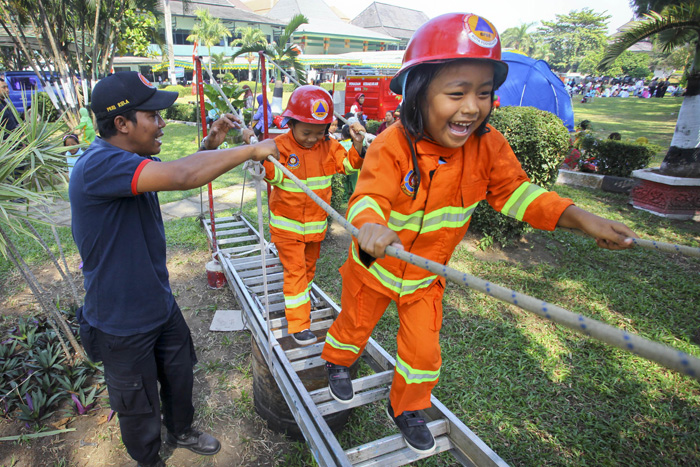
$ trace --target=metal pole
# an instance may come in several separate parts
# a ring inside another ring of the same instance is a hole
[[[528,311],[580,333],[593,337],[615,347],[631,352],[666,367],[688,375],[700,381],[700,359],[689,355],[675,349],[619,329],[615,327],[567,310],[557,306],[456,270],[444,265],[396,248],[389,245],[385,251],[386,255],[396,258],[427,270],[451,281],[471,288]],[[356,237],[359,230],[350,223],[297,178],[284,166],[272,157],[267,158],[334,219]]]
[[[194,60],[196,71],[196,80],[197,92],[199,96],[200,106],[200,110],[202,125],[202,132],[204,137],[206,137],[208,133],[206,123],[206,112],[204,104],[204,91],[202,79],[202,73],[201,56],[196,56]],[[218,246],[216,238],[216,233],[214,212],[212,183],[210,182],[207,186],[208,190],[210,223],[212,238],[212,243],[211,247],[215,256],[218,254]]]

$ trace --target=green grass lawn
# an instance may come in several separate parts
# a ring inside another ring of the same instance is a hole
[[[579,96],[574,96],[573,103],[575,122],[576,126],[583,120],[590,120],[592,124],[592,129],[596,137],[606,140],[611,132],[619,132],[624,140],[635,140],[640,137],[645,137],[652,143],[660,146],[664,149],[652,159],[650,166],[658,167],[670,145],[683,97],[671,97],[643,99],[635,98],[596,98],[593,102],[582,104]]]

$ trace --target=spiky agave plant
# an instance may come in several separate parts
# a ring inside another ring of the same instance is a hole
[[[623,33],[606,48],[604,56],[598,66],[599,69],[605,69],[623,52],[636,43],[656,34],[665,52],[695,42],[695,51],[688,74],[687,90],[680,110],[671,145],[661,165],[660,173],[670,176],[700,178],[700,104],[700,1],[694,1],[666,7],[659,13],[652,11],[644,15],[644,20],[638,22],[631,28]]]

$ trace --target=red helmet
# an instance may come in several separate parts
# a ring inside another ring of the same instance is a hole
[[[332,98],[328,92],[321,87],[310,85],[306,85],[298,88],[293,92],[289,100],[287,107],[281,116],[285,117],[283,124],[284,126],[290,118],[303,122],[315,124],[329,124],[334,120]]]
[[[397,94],[402,94],[404,84],[410,69],[422,63],[441,63],[458,59],[469,59],[486,60],[494,64],[494,89],[498,88],[506,79],[508,68],[507,64],[501,60],[501,49],[500,38],[494,26],[487,20],[479,16],[469,13],[450,13],[439,16],[428,21],[415,31],[409,42],[405,51],[401,68],[390,82],[390,89]]]

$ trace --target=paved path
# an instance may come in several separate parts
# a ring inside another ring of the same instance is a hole
[[[164,221],[180,218],[199,216],[200,212],[200,197],[198,193],[197,195],[177,201],[161,205],[161,209]],[[241,201],[241,185],[235,185],[228,187],[214,190],[213,195],[215,212],[230,209],[239,209]],[[70,205],[68,201],[57,200],[50,206],[49,215],[57,225],[70,227],[71,217]],[[246,184],[243,201],[246,202],[255,198],[255,187],[251,184]],[[202,200],[204,213],[208,216],[208,193],[206,187],[203,190]]]

